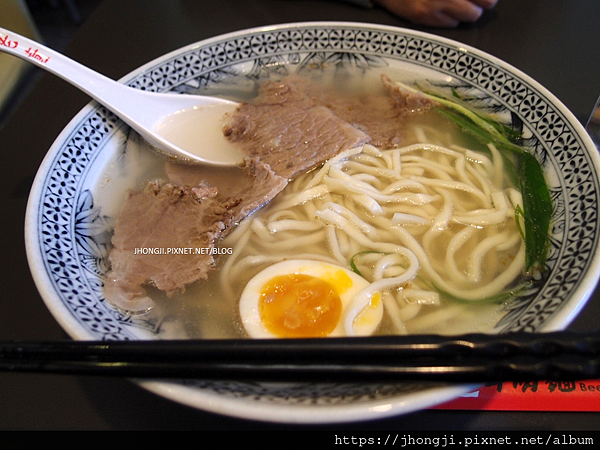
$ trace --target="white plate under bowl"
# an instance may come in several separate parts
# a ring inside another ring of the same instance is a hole
[[[493,329],[499,333],[519,330],[537,332],[564,329],[588,300],[598,278],[598,230],[599,154],[578,121],[553,95],[520,71],[489,55],[459,43],[420,32],[370,24],[328,22],[288,24],[236,32],[195,43],[150,62],[120,81],[139,89],[218,95],[254,89],[260,82],[271,77],[330,68],[366,72],[385,68],[417,78],[423,77],[475,91],[502,108],[523,131],[544,168],[554,204],[547,280],[518,308],[511,310]],[[106,272],[111,226],[126,189],[147,175],[124,157],[130,130],[104,108],[93,103],[84,108],[61,133],[49,151],[40,168],[31,191],[26,218],[26,246],[31,270],[38,288],[51,313],[72,338],[115,340],[157,338],[157,324],[140,317],[125,316],[114,309],[103,299],[102,277]],[[470,391],[475,386],[461,385],[431,387],[417,383],[378,384],[252,383],[198,380],[183,382],[144,381],[139,384],[162,396],[193,407],[240,418],[289,423],[329,423],[377,419],[430,407]]]

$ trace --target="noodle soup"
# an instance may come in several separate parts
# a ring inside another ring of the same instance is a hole
[[[316,76],[330,68],[358,85],[371,71],[384,70],[396,81],[428,80],[449,87],[490,111],[498,111],[501,118],[523,134],[530,157],[537,160],[546,179],[553,206],[547,258],[540,277],[534,279],[527,290],[515,292],[514,299],[483,303],[441,295],[439,306],[423,299],[400,317],[407,332],[457,333],[474,330],[502,333],[516,331],[539,332],[564,328],[583,308],[598,278],[597,231],[598,154],[578,121],[547,90],[507,64],[463,44],[408,30],[365,24],[288,24],[266,29],[245,30],[198,43],[158,59],[122,79],[133,87],[151,90],[222,96],[233,99],[251,99],[261,81],[310,72]],[[149,180],[170,180],[163,162],[136,141],[135,133],[98,105],[89,105],[74,119],[56,141],[42,165],[31,192],[26,223],[28,256],[37,287],[53,315],[73,338],[108,340],[167,339],[173,337],[248,337],[239,313],[238,298],[222,292],[222,276],[228,260],[244,256],[220,254],[216,268],[207,280],[188,285],[185,292],[168,296],[145,285],[155,307],[147,314],[131,315],[114,308],[106,299],[105,285],[113,226],[129,189],[138,190]],[[191,406],[240,417],[256,418],[258,411],[265,420],[318,423],[360,420],[418,410],[465,393],[468,387],[436,386],[420,383],[313,383],[289,384],[218,380],[149,381],[141,385],[160,395]],[[475,146],[437,117],[434,122],[420,124],[425,133],[401,144],[406,146],[423,141],[447,147],[455,145],[475,151]],[[280,263],[266,263],[238,271],[235,287],[241,297],[246,281]],[[378,255],[360,250],[352,260],[365,278]],[[386,309],[376,333],[397,333]],[[236,183],[239,175],[234,172],[217,176],[218,188]],[[220,249],[238,248],[234,234],[219,244]],[[309,252],[331,257],[326,245],[313,245]],[[387,275],[401,275],[401,267],[390,265]],[[490,150],[477,144],[491,161]],[[270,213],[266,208],[250,218]],[[405,229],[416,233],[415,224]]]
[[[318,168],[294,180],[272,202],[239,225],[219,246],[230,254],[220,257],[218,271],[207,280],[197,283],[183,295],[170,298],[157,294],[154,314],[175,327],[174,335],[211,338],[248,337],[238,306],[244,288],[251,279],[263,270],[281,261],[298,260],[322,261],[353,270],[369,281],[371,294],[381,292],[384,312],[377,334],[489,332],[506,311],[511,301],[511,291],[524,287],[524,247],[515,210],[522,206],[521,197],[503,170],[501,157],[493,146],[483,147],[432,112],[407,122],[407,145],[392,149],[379,149],[369,145],[347,151]],[[365,307],[372,297],[367,294]]]

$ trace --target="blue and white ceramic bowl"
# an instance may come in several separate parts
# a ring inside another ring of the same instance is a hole
[[[513,309],[495,326],[496,333],[521,330],[534,332],[559,330],[566,327],[586,302],[597,282],[599,232],[598,204],[600,163],[597,150],[577,120],[555,97],[529,77],[496,58],[464,45],[420,32],[368,24],[342,23],[299,23],[235,32],[190,45],[149,63],[123,78],[122,82],[136,88],[164,92],[220,94],[229,89],[246,89],[273,75],[283,75],[326,66],[364,71],[387,67],[472,90],[495,103],[520,126],[531,143],[531,150],[542,164],[549,183],[554,206],[548,280],[517,308]],[[141,182],[151,168],[144,154],[126,151],[131,130],[105,109],[92,102],[77,115],[57,139],[41,165],[31,193],[26,220],[26,241],[30,266],[41,295],[58,322],[75,339],[127,340],[161,338],[160,325],[140,316],[123,315],[104,301],[102,288],[113,222],[127,189]],[[169,399],[209,411],[244,418],[293,423],[323,423],[376,419],[429,407],[470,391],[474,386],[427,386],[419,384],[286,384],[196,380],[183,382],[141,381],[142,386]],[[229,80],[241,78],[245,83],[232,86]]]

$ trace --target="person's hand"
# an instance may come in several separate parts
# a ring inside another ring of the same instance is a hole
[[[433,27],[455,27],[461,22],[475,22],[480,18],[484,10],[490,9],[494,7],[498,0],[373,0],[377,3],[396,15],[417,24]]]

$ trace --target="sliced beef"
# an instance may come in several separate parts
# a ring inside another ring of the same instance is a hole
[[[165,167],[166,176],[171,183],[180,185],[195,186],[206,184],[216,187],[218,191],[218,195],[227,197],[236,193],[243,189],[251,189],[253,182],[252,177],[247,174],[245,167],[207,167],[195,165],[182,164],[172,160],[166,160]]]
[[[113,247],[110,252],[111,270],[105,279],[105,295],[109,301],[119,307],[129,310],[144,309],[152,304],[145,294],[144,285],[150,284],[169,293],[182,289],[190,282],[204,278],[212,268],[214,260],[210,250],[226,228],[230,215],[226,206],[215,200],[217,189],[201,186],[194,188],[150,182],[141,191],[132,193],[126,201],[119,216],[112,239]],[[206,254],[173,254],[172,249],[206,248]]]
[[[149,309],[153,304],[146,294],[146,286],[151,285],[170,294],[184,289],[187,284],[206,277],[214,268],[215,256],[209,251],[238,223],[274,198],[286,185],[288,180],[309,170],[343,151],[369,142],[382,147],[393,147],[400,144],[402,137],[402,123],[409,112],[428,108],[431,104],[424,97],[404,91],[385,76],[382,82],[388,94],[345,96],[333,94],[301,77],[291,76],[279,82],[269,82],[263,85],[257,100],[241,105],[223,129],[230,140],[239,144],[247,156],[243,167],[233,174],[216,171],[207,172],[196,167],[167,163],[166,171],[170,182],[149,182],[143,190],[131,194],[124,205],[117,222],[112,240],[113,247],[109,255],[112,267],[105,281],[105,298],[120,308],[131,311]]]
[[[109,302],[126,311],[142,311],[152,307],[152,301],[146,294],[146,286],[151,285],[170,294],[174,292],[185,290],[185,286],[200,279],[205,279],[214,268],[215,257],[210,251],[237,223],[268,202],[286,186],[288,180],[277,176],[266,166],[255,160],[248,160],[240,177],[241,186],[236,187],[236,195],[222,196],[216,187],[211,187],[193,178],[194,172],[182,169],[179,177],[186,177],[190,183],[175,184],[156,181],[149,182],[142,191],[132,193],[126,201],[119,215],[112,239],[112,248],[109,254],[111,269],[105,280],[105,296]]]
[[[244,171],[247,178],[252,179],[251,188],[245,188],[243,183],[236,185],[237,189],[231,196],[229,202],[239,200],[239,202],[233,210],[232,220],[235,225],[257,210],[264,206],[269,202],[280,192],[285,188],[288,182],[287,178],[275,174],[271,167],[265,164],[257,158],[252,158],[245,161]]]
[[[408,90],[393,82],[385,73],[382,77],[382,83],[389,93],[394,103],[396,109],[404,111],[405,116],[407,113],[424,112],[434,106],[434,102],[427,96],[415,90]]]
[[[174,162],[166,162],[166,173],[171,183],[187,186],[196,186],[206,183],[217,188],[218,192],[217,198],[227,203],[235,203],[235,207],[230,211],[233,223],[238,223],[252,213],[266,204],[287,186],[287,179],[275,174],[269,165],[264,164],[257,158],[246,158],[242,168],[228,168],[224,169],[212,168],[208,171],[204,168],[196,166],[179,164]]]
[[[262,86],[259,96],[251,103],[243,103],[230,118],[224,129],[224,133],[230,141],[237,144],[248,157],[259,158],[261,162],[269,165],[275,173],[285,178],[291,179],[347,149],[359,146],[369,141],[368,135],[338,117],[327,107],[317,104],[304,93],[300,82],[300,90],[296,84],[284,81],[280,82],[269,82]]]
[[[326,89],[304,77],[291,75],[278,82],[269,82],[262,86],[257,98],[250,103],[244,103],[231,117],[224,130],[225,135],[249,155],[258,157],[264,162],[272,165],[274,171],[283,176],[294,176],[344,150],[367,143],[384,148],[392,148],[402,145],[404,137],[404,125],[409,114],[428,109],[432,104],[425,96],[405,91],[385,75],[381,76],[385,92],[364,94],[340,93],[330,89]]]
[[[370,138],[369,143],[380,148],[394,148],[404,144],[405,134],[405,126],[408,115],[418,112],[423,112],[430,108],[432,103],[428,98],[421,94],[414,92],[409,92],[397,85],[387,75],[382,75],[382,82],[386,92],[382,94],[352,95],[343,96],[332,94],[330,90],[325,97],[325,105],[329,108],[339,117],[368,134]]]

